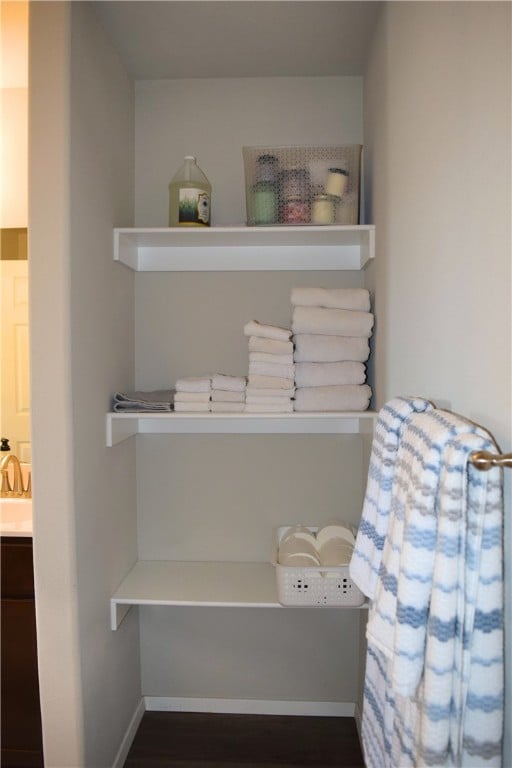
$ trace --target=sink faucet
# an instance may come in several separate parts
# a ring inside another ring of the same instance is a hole
[[[31,486],[30,477],[26,488],[24,487],[20,462],[18,458],[13,453],[3,458],[0,462],[1,482],[0,497],[6,498],[31,498]],[[9,466],[11,462],[13,465],[14,475],[12,488],[9,478]]]

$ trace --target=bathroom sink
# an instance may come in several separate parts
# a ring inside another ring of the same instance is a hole
[[[0,498],[0,521],[1,525],[0,532],[2,536],[32,536],[32,499],[28,498],[17,499],[5,498]]]

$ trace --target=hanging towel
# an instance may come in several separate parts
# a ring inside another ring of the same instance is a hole
[[[293,334],[313,334],[336,335],[370,338],[372,331],[374,319],[373,314],[368,312],[354,311],[342,309],[328,309],[316,307],[295,306],[293,310],[292,323]]]
[[[348,361],[365,362],[370,354],[370,346],[367,338],[332,335],[332,336],[317,334],[296,334],[293,339],[295,345],[294,356],[295,362],[327,362]]]
[[[289,341],[291,336],[291,330],[290,330],[275,326],[261,323],[255,319],[247,323],[244,327],[244,335],[249,336],[255,336],[282,341]]]
[[[250,336],[248,340],[248,348],[249,352],[259,352],[275,354],[293,354],[293,344],[291,340],[285,341],[257,336]]]
[[[176,391],[199,392],[209,392],[211,388],[211,376],[202,376],[200,377],[191,377],[181,378],[177,380],[175,385]]]
[[[217,373],[212,378],[211,385],[212,389],[236,392],[244,392],[246,385],[246,378],[244,377]]]
[[[295,410],[304,412],[341,411],[362,411],[368,408],[372,393],[369,385],[363,384],[361,385],[347,385],[297,388],[295,395]]]
[[[114,412],[161,411],[171,411],[171,406],[174,394],[173,390],[156,390],[154,391],[138,391],[126,393],[120,392],[115,393],[113,399],[113,408]]]
[[[362,592],[372,600],[375,596],[375,588],[380,567],[385,538],[388,530],[392,486],[396,465],[396,458],[401,432],[407,419],[415,412],[422,412],[433,409],[433,404],[422,398],[397,397],[386,403],[379,413],[374,433],[364,503],[354,551],[350,566],[350,576]]]
[[[368,312],[370,309],[370,295],[368,290],[364,289],[346,289],[342,288],[336,289],[328,289],[316,287],[294,287],[291,293],[291,304],[295,306],[314,306],[328,308],[335,308]]]
[[[307,387],[352,384],[364,384],[366,377],[365,364],[349,361],[342,362],[326,363],[303,362],[295,364],[295,382],[297,387]]]
[[[476,425],[447,412],[431,409],[406,415],[403,403],[397,420],[388,404],[380,414],[372,451],[365,505],[349,574],[361,577],[358,585],[369,595],[374,591],[367,628],[368,648],[362,733],[367,768],[441,766],[463,768],[500,765],[503,708],[502,501],[499,469],[482,473],[467,462],[472,450],[497,450],[491,438]],[[383,518],[389,518],[382,550],[374,548],[373,524],[376,498]],[[357,568],[356,551],[368,558],[373,555],[373,568]],[[383,439],[390,438],[390,448],[382,450]],[[370,540],[370,547],[361,549],[365,539]],[[384,472],[379,462],[388,461]],[[368,510],[371,526],[366,526]]]

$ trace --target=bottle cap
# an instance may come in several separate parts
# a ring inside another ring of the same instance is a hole
[[[184,157],[184,160],[191,160],[195,162],[196,162],[196,157],[194,156],[188,155]]]

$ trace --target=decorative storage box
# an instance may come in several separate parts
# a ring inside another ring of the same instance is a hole
[[[358,607],[364,604],[366,598],[350,578],[348,566],[336,567],[332,566],[294,567],[281,565],[278,561],[278,550],[281,539],[291,526],[283,526],[274,530],[274,549],[272,562],[275,566],[279,602],[284,605],[320,606],[333,607]],[[318,528],[311,526],[307,526],[312,533],[316,533]]]
[[[251,226],[294,225],[321,225],[336,224],[355,225],[359,223],[359,194],[362,145],[346,145],[341,146],[307,147],[243,147],[246,192],[247,224]]]

